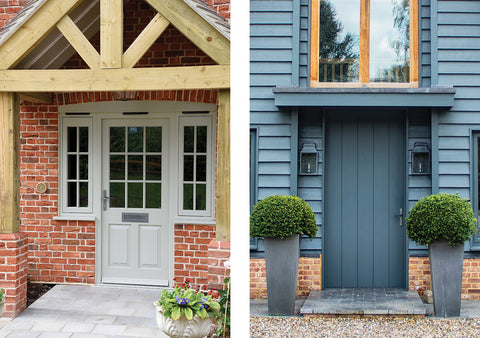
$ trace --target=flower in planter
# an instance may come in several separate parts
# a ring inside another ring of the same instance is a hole
[[[190,280],[186,279],[185,283],[181,287],[176,284],[172,291],[167,289],[162,291],[161,298],[157,304],[162,307],[164,316],[177,320],[183,316],[190,321],[195,315],[197,315],[204,320],[208,316],[212,318],[216,317],[220,306],[218,302],[211,293],[193,289],[190,284]]]

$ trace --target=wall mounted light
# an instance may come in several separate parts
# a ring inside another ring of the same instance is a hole
[[[303,144],[299,154],[300,166],[299,175],[318,175],[318,152],[315,144]]]
[[[430,152],[427,142],[415,142],[412,154],[412,174],[431,174],[430,161]]]

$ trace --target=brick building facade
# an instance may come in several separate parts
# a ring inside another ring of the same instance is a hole
[[[59,113],[59,107],[75,105],[132,102],[172,103],[177,104],[187,103],[214,106],[218,104],[218,90],[212,89],[183,90],[64,92],[53,93],[51,103],[36,103],[24,98],[20,98],[20,232],[13,234],[0,234],[0,287],[6,290],[7,304],[4,316],[15,317],[25,308],[27,275],[31,282],[52,283],[70,283],[93,284],[101,282],[98,275],[99,257],[98,220],[62,215],[60,174],[62,170],[62,140],[61,121],[68,113]],[[182,224],[178,220],[171,224],[172,252],[170,272],[167,277],[176,277],[177,282],[189,277],[194,285],[207,286],[211,285],[219,286],[217,274],[224,261],[229,259],[230,241],[216,242],[215,209],[213,204],[211,220],[198,224],[193,223],[195,217],[190,217],[190,222]],[[171,24],[142,57],[134,68],[215,65],[215,62]],[[124,50],[126,50],[157,13],[148,3],[140,0],[131,0],[124,3]],[[30,1],[0,1],[0,29],[9,22]],[[210,8],[228,21],[230,16],[230,1],[218,1],[207,1]],[[87,63],[76,53],[60,68],[67,69],[88,69]],[[100,51],[100,32],[88,39],[96,50]],[[214,125],[209,133],[215,135],[218,112],[211,114]],[[38,189],[38,183],[44,183],[47,188],[44,192]],[[213,162],[215,166],[215,145]]]

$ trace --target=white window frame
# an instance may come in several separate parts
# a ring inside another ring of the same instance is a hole
[[[59,129],[61,133],[59,139],[59,157],[60,161],[59,170],[59,194],[58,198],[59,202],[59,215],[64,216],[74,214],[93,214],[93,169],[94,165],[93,156],[93,119],[90,117],[73,117],[63,116],[61,119],[61,125]],[[67,131],[68,127],[88,127],[88,198],[88,207],[69,207],[67,201],[68,203],[68,184],[67,167],[68,163],[67,159],[68,153],[67,145],[68,135]]]
[[[178,152],[179,156],[178,169],[178,216],[212,217],[213,215],[214,198],[215,184],[215,162],[214,149],[215,143],[215,135],[213,125],[213,118],[210,116],[180,116],[179,121],[178,143],[179,147]],[[207,126],[207,146],[206,191],[206,210],[185,210],[183,207],[183,173],[184,167],[183,163],[184,147],[184,126]]]

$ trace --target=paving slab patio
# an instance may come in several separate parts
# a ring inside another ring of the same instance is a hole
[[[312,291],[308,297],[300,297],[296,299],[295,306],[295,316],[310,315],[318,314],[321,315],[344,315],[348,316],[361,315],[373,316],[375,315],[386,316],[397,315],[406,316],[410,315],[423,316],[428,319],[436,319],[433,316],[433,305],[423,303],[418,295],[416,291],[407,291],[398,289],[327,289],[320,291]],[[462,300],[461,314],[460,318],[480,318],[480,301],[476,300]],[[265,299],[252,299],[250,302],[250,317],[259,317],[268,316],[268,301]]]
[[[159,299],[162,288],[145,287],[115,286],[56,285],[31,305],[15,319],[11,320],[4,318],[0,319],[0,338],[7,337],[72,337],[158,337],[163,338],[168,337],[157,328],[153,302]]]

